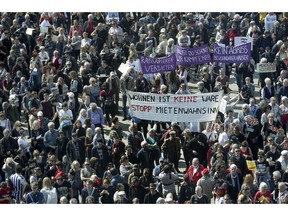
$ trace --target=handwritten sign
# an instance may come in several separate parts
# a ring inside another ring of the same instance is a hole
[[[256,68],[256,70],[255,71],[259,73],[263,73],[276,72],[276,64],[272,63],[257,63]]]

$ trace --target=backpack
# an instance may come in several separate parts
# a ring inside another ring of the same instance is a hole
[[[47,192],[47,202],[45,203],[50,204],[57,204],[58,200],[58,198],[56,188],[53,188],[48,191]]]

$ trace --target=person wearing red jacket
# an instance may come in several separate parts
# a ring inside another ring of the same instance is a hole
[[[205,167],[201,164],[199,164],[199,160],[198,158],[194,158],[192,161],[192,164],[188,169],[186,173],[186,175],[189,179],[189,182],[196,185],[197,181],[202,177],[202,172],[204,168]]]
[[[239,29],[238,29],[236,24],[234,22],[231,26],[231,29],[228,30],[228,37],[230,42],[231,42],[233,43],[229,45],[232,46],[234,45],[234,38],[242,35],[241,34],[241,33]]]

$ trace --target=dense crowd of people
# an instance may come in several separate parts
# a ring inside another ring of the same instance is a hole
[[[2,12],[0,30],[0,77],[1,81],[0,102],[0,203],[67,204],[85,203],[89,204],[160,203],[213,203],[217,204],[288,203],[288,130],[288,78],[287,74],[288,52],[288,13],[113,13],[11,13]],[[150,121],[132,116],[127,99],[127,91],[163,94],[191,94],[223,91],[223,97],[227,102],[225,111],[219,112],[215,121],[194,123],[192,115],[187,121],[192,123]],[[250,63],[212,63],[203,65],[177,65],[177,70],[151,74],[142,74],[139,56],[143,55],[155,58],[167,56],[175,52],[176,46],[194,48],[208,43],[212,56],[215,43],[234,47],[234,38],[240,36],[252,38],[253,46]],[[274,63],[277,71],[259,74],[260,97],[256,91],[253,77],[257,63]],[[229,88],[231,73],[236,77],[238,95],[232,99]],[[183,154],[186,172],[179,171],[179,160]],[[129,130],[124,134],[122,121],[130,121]],[[123,63],[129,66],[124,72],[117,69]],[[243,107],[237,114],[234,109],[237,103]],[[197,90],[192,92],[190,83],[197,83]],[[185,176],[180,180],[181,173]]]

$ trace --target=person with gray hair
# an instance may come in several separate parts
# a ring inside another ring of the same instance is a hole
[[[272,193],[273,197],[273,200],[278,204],[287,204],[288,202],[288,193],[286,184],[283,182],[279,182],[278,185],[278,192],[277,194]]]
[[[56,145],[56,139],[58,138],[59,134],[58,130],[55,129],[55,125],[54,122],[49,122],[48,125],[48,129],[49,129],[44,135],[44,143],[45,149],[47,153],[50,152],[54,152],[57,146]]]
[[[262,204],[268,204],[272,203],[272,196],[269,190],[268,191],[268,186],[265,182],[261,182],[259,186],[259,191],[255,194],[254,199],[253,199],[255,203]]]
[[[286,77],[283,81],[283,86],[280,87],[277,93],[277,97],[279,102],[281,101],[281,97],[285,96],[288,97],[288,80]]]
[[[237,198],[239,193],[241,189],[241,186],[243,182],[243,178],[241,173],[237,171],[239,170],[238,169],[237,165],[233,164],[231,164],[230,167],[230,173],[226,176],[226,180],[228,185],[228,194],[230,195],[232,203],[236,203],[237,202]]]
[[[191,196],[191,200],[190,198],[192,204],[208,204],[210,203],[206,194],[203,194],[202,189],[202,187],[200,186],[196,186],[195,189],[195,194]]]
[[[203,81],[199,81],[198,83],[197,81],[198,92],[195,93],[208,93],[209,92],[204,86],[204,82]]]
[[[273,84],[272,86],[272,82],[270,78],[267,77],[264,79],[265,85],[261,90],[261,97],[260,97],[262,100],[269,101],[271,97],[276,96],[276,88]]]

